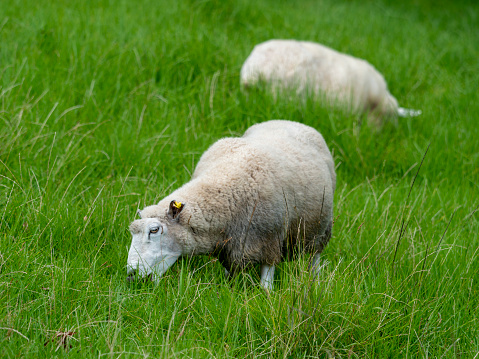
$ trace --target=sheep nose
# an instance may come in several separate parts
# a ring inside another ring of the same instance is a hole
[[[129,275],[127,277],[127,282],[131,283],[132,282],[135,280],[136,274],[135,276],[136,270],[132,270],[134,271],[131,271]]]
[[[153,276],[151,273],[142,278],[138,278],[136,273],[136,270],[134,270],[130,272],[130,273],[127,277],[127,282],[130,283],[131,283],[137,280],[138,279],[141,281],[139,282],[152,282],[153,280]]]

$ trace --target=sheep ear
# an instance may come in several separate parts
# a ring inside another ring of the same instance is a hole
[[[175,200],[174,200],[170,202],[170,204],[168,212],[168,216],[173,219],[177,219],[179,215],[183,209],[185,205],[184,203],[178,202]]]
[[[141,220],[142,217],[141,212],[138,208],[137,213],[138,216]]]

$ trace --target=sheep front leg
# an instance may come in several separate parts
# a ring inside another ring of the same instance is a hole
[[[309,270],[313,272],[313,277],[315,280],[318,276],[319,272],[321,269],[321,267],[319,263],[321,259],[321,257],[318,252],[314,256],[313,260],[309,266]]]
[[[314,279],[315,277],[315,280],[319,273],[321,268],[320,263],[320,254],[318,253],[316,254],[315,254],[313,259],[310,265],[310,269],[313,273]]]
[[[260,282],[263,288],[268,292],[272,290],[274,277],[274,273],[275,267],[264,264],[262,265],[261,266],[261,280]]]

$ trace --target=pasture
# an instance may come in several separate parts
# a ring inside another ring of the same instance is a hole
[[[0,2],[0,357],[231,358],[479,358],[479,62],[479,6],[473,1],[350,1],[342,0],[272,1],[163,0],[70,2],[17,0]],[[126,259],[131,240],[128,228],[138,209],[157,202],[172,190],[187,182],[202,153],[218,138],[240,135],[252,124],[272,119],[287,119],[307,124],[321,131],[335,159],[337,176],[333,236],[322,255],[324,267],[316,283],[312,281],[307,268],[309,257],[277,266],[273,293],[268,296],[259,286],[259,268],[246,271],[231,282],[225,280],[221,265],[212,257],[184,258],[174,265],[156,286],[151,283],[132,285],[126,283]],[[361,117],[311,101],[277,100],[259,90],[246,95],[239,88],[239,69],[255,44],[271,38],[293,38],[318,42],[369,61],[382,73],[400,106],[423,110],[421,117],[400,119],[397,127],[389,123],[379,132],[360,124]]]

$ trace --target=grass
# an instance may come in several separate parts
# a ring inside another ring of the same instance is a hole
[[[479,8],[473,1],[447,2],[408,0],[403,2],[375,1],[251,1],[226,2],[210,0],[73,2],[13,1],[0,3],[0,340],[1,357],[252,357],[297,358],[405,357],[474,358],[479,352],[478,308],[479,222],[478,62]],[[188,180],[202,152],[221,136],[240,135],[249,125],[275,118],[284,118],[308,124],[321,131],[334,154],[338,177],[333,238],[323,254],[324,266],[317,282],[312,283],[307,268],[308,257],[278,266],[273,295],[267,296],[258,286],[258,271],[250,270],[228,284],[215,258],[185,258],[173,266],[159,284],[127,286],[125,268],[130,239],[127,229],[138,208],[154,203]],[[389,124],[379,133],[358,124],[358,117],[313,102],[277,101],[257,90],[247,97],[239,90],[239,69],[254,45],[270,38],[294,38],[317,41],[370,61],[383,73],[401,106],[422,109],[422,117],[400,120],[398,127]]]

